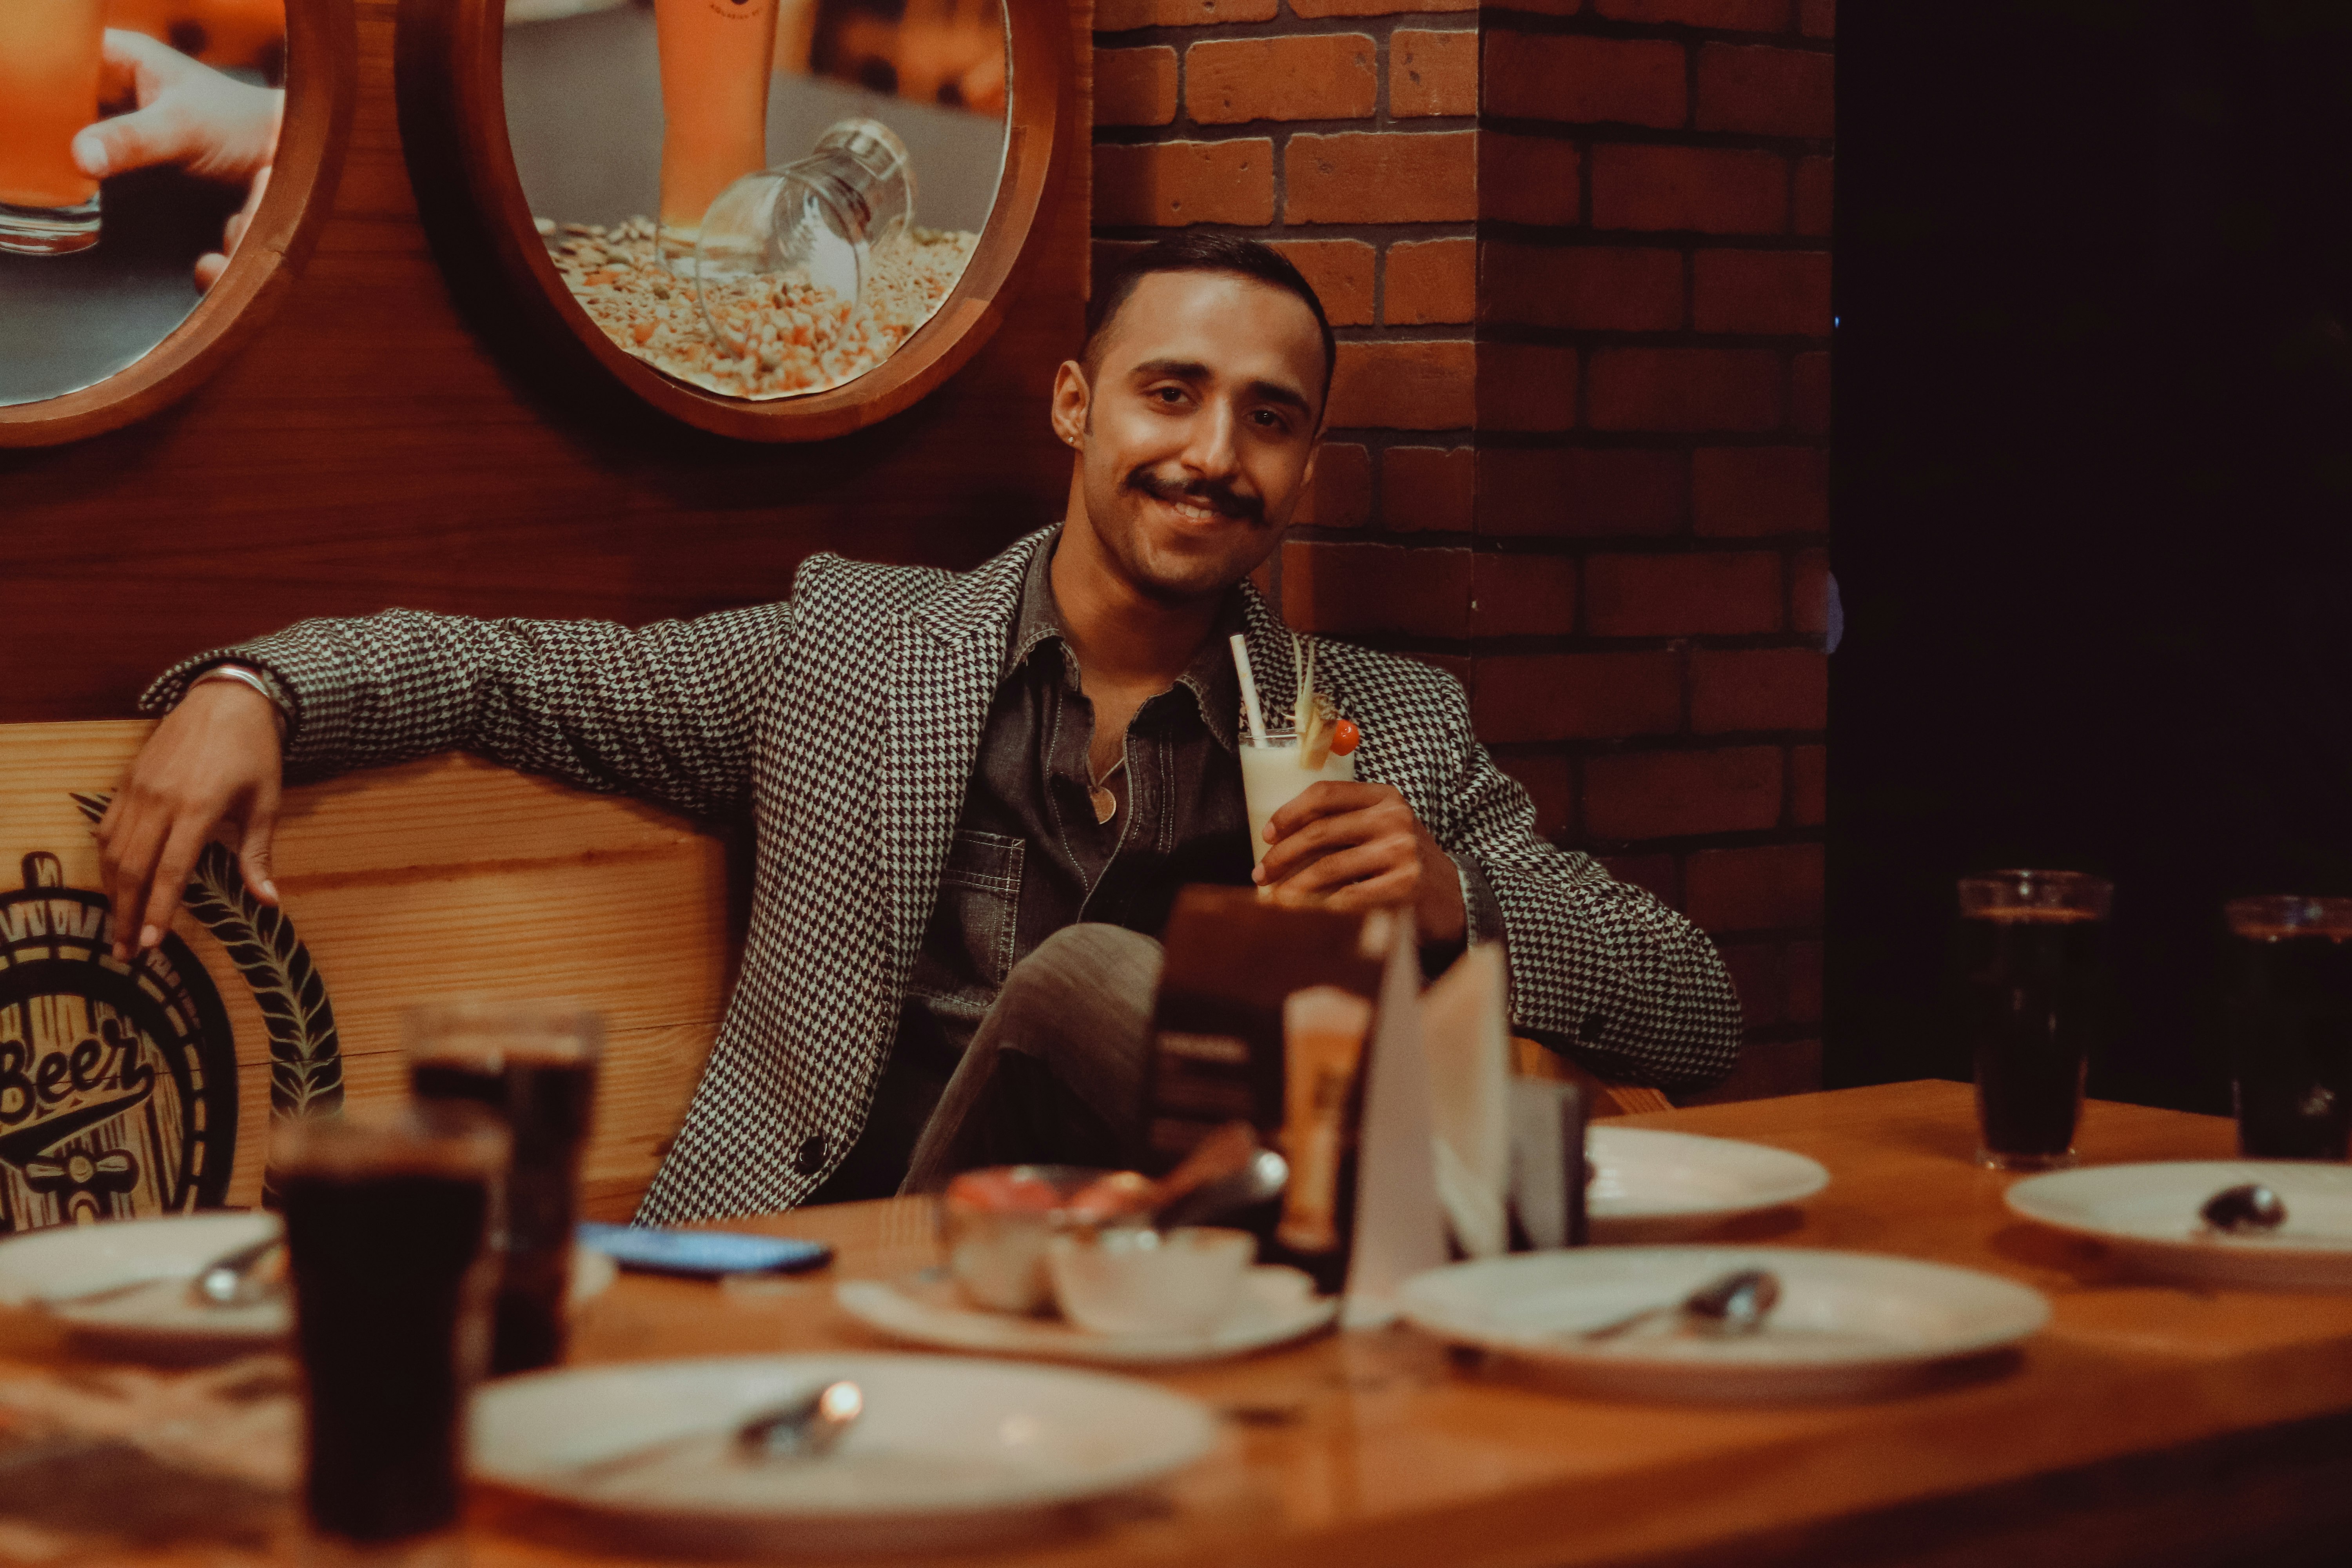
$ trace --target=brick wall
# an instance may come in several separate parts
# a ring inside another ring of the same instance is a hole
[[[1463,0],[1097,0],[1096,234],[1104,253],[1194,223],[1262,237],[1287,253],[1318,289],[1340,338],[1328,450],[1308,513],[1282,551],[1273,583],[1293,624],[1428,658],[1464,679],[1482,737],[1536,798],[1542,832],[1594,853],[1697,919],[1721,943],[1748,1007],[1750,1047],[1728,1096],[1811,1087],[1819,1076],[1830,213],[1833,0],[1525,0],[1515,9]]]

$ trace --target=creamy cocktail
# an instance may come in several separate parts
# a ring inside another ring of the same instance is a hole
[[[1267,823],[1277,811],[1316,783],[1324,781],[1352,782],[1356,776],[1353,752],[1329,752],[1319,769],[1303,766],[1299,738],[1294,731],[1268,731],[1264,746],[1254,744],[1250,736],[1243,735],[1239,751],[1255,863],[1262,861],[1270,847],[1265,837]]]

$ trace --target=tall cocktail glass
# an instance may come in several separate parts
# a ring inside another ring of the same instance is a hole
[[[1962,879],[1958,883],[1963,1028],[1971,1049],[1981,1131],[1978,1163],[1999,1170],[2044,1170],[2071,1166],[2090,1049],[2104,1023],[2105,939],[2113,888],[2101,878],[2068,871],[2011,870]]]
[[[1267,731],[1264,746],[1254,744],[1248,732],[1241,734],[1239,752],[1255,864],[1263,860],[1270,847],[1265,836],[1266,826],[1275,814],[1318,781],[1352,782],[1356,776],[1354,753],[1329,753],[1319,770],[1301,766],[1300,739],[1293,730]]]
[[[36,255],[58,255],[88,248],[100,239],[100,211],[99,184],[78,169],[70,152],[73,137],[98,118],[103,23],[102,0],[6,0],[0,4],[0,250]]]

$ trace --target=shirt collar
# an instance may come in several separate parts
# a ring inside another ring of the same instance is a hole
[[[1192,692],[1204,726],[1227,752],[1236,752],[1239,698],[1238,679],[1229,654],[1229,637],[1245,628],[1244,606],[1239,589],[1230,591],[1220,608],[1214,627],[1175,683]],[[1051,582],[1050,566],[1061,535],[1058,531],[1034,552],[1024,576],[1018,613],[999,679],[1020,668],[1048,641],[1062,645],[1066,640]]]

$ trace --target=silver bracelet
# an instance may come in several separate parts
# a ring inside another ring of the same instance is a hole
[[[270,702],[282,740],[290,724],[290,705],[274,682],[259,671],[239,665],[224,663],[211,667],[190,682],[189,689],[209,681],[223,679],[235,680],[250,688]]]

